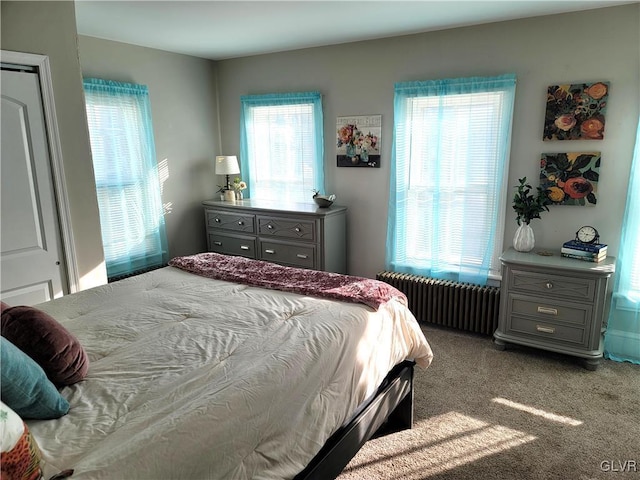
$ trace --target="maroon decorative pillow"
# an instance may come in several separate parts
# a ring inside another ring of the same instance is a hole
[[[1,301],[0,302],[0,314],[6,310],[6,309],[11,308],[9,305]]]
[[[62,325],[47,313],[30,306],[17,306],[4,309],[1,315],[1,335],[33,359],[44,371],[49,379],[58,387],[73,384],[83,379],[87,374],[89,363],[88,357],[79,341]]]

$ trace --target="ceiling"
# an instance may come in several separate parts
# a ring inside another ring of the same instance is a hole
[[[215,60],[225,59],[423,32],[508,20],[634,3],[639,1],[587,0],[499,0],[495,1],[473,0],[354,1],[350,0],[231,1],[203,0],[199,1],[109,0],[76,0],[75,5],[78,34],[85,35]]]

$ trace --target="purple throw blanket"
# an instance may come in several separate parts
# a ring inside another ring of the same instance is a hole
[[[236,256],[230,256],[214,253],[203,253],[190,256],[174,257],[168,265],[199,275],[215,279],[246,284],[247,285],[345,301],[364,304],[377,310],[379,306],[394,298],[399,299],[405,306],[407,302],[406,296],[395,288],[381,281],[360,277],[284,266],[268,262]]]

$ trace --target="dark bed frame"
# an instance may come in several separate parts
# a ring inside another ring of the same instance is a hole
[[[412,428],[413,420],[413,378],[415,361],[404,361],[392,369],[374,395],[359,408],[349,421],[344,424],[329,438],[323,447],[302,472],[295,476],[293,480],[326,480],[335,479],[343,470],[358,451],[370,438]]]

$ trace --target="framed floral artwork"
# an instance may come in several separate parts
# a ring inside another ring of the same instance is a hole
[[[337,117],[337,167],[369,167],[380,168],[381,124],[381,115],[371,115],[367,116]]]
[[[605,121],[605,114],[608,96],[609,85],[606,81],[589,84],[574,84],[548,86],[543,140],[602,140],[604,135]]]
[[[553,205],[568,205],[595,206],[597,202],[597,188],[599,177],[601,158],[600,152],[572,152],[570,153],[548,153],[542,154],[541,161],[540,185]]]

